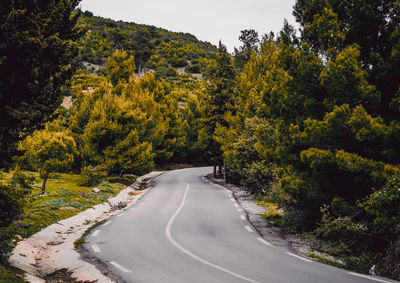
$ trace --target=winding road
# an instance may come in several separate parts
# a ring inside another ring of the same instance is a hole
[[[394,282],[390,280],[353,273],[302,258],[283,248],[274,246],[262,239],[247,220],[243,211],[227,189],[208,182],[202,177],[211,172],[209,168],[194,168],[171,171],[156,178],[156,185],[140,200],[92,231],[87,237],[86,248],[96,257],[106,264],[108,268],[125,282],[158,283],[262,282],[269,283],[290,283],[303,282],[307,283]]]

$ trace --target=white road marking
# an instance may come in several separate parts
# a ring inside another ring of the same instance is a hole
[[[250,226],[246,225],[245,224],[245,229],[249,232],[253,232],[253,230]]]
[[[177,209],[172,216],[169,221],[166,227],[165,232],[167,238],[169,242],[185,254],[202,263],[209,266],[238,278],[248,282],[256,283],[260,283],[259,282],[243,276],[236,273],[220,266],[212,263],[194,254],[180,245],[180,244],[175,241],[171,234],[171,227],[175,219],[182,209],[185,203],[188,192],[190,187],[188,183],[184,182],[180,176],[179,180],[183,183],[186,184],[186,189],[185,191],[181,202]]]
[[[122,266],[115,262],[110,261],[112,262],[109,263],[115,266],[115,267],[126,273],[130,273],[131,271]]]
[[[100,249],[99,248],[96,244],[92,244],[91,246],[94,252],[99,253],[100,253]]]
[[[262,243],[269,246],[271,246],[273,245],[264,239],[259,237],[256,239],[258,240]]]
[[[359,273],[348,272],[348,274],[360,277],[369,279],[375,281],[387,283],[391,283],[392,282],[381,279],[366,275],[358,274]]]
[[[246,220],[246,219],[245,215],[240,215],[241,220]]]
[[[297,255],[292,253],[287,252],[288,255],[292,256],[307,262],[313,262],[313,261]]]
[[[234,206],[237,208],[239,208],[239,205],[236,203],[234,203]]]
[[[105,226],[106,226],[110,224],[112,222],[110,220],[108,221],[107,222],[102,225]]]
[[[239,208],[236,210],[239,212],[243,212],[243,209]]]
[[[234,198],[230,198],[231,201],[234,202],[235,202],[235,199]]]
[[[125,214],[125,212],[121,213],[116,216],[119,217]]]
[[[100,230],[95,230],[92,235],[95,237],[100,233]]]

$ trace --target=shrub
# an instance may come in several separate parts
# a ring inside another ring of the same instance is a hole
[[[172,60],[171,61],[172,66],[176,68],[183,67],[187,66],[188,64],[187,60],[183,58],[178,58],[180,59]]]
[[[191,73],[195,74],[197,73],[201,73],[201,66],[198,64],[190,64],[192,65],[187,65],[185,68],[185,70],[187,73]]]
[[[389,246],[386,250],[386,253],[381,264],[379,264],[378,269],[380,271],[380,275],[385,276],[389,276],[394,279],[396,280],[400,280],[400,236],[398,236],[396,240],[392,241]]]
[[[241,181],[241,185],[248,189],[252,193],[259,193],[266,194],[269,190],[271,184],[274,179],[273,166],[272,164],[268,164],[265,162],[252,162],[248,167],[244,168],[244,177]]]
[[[169,68],[159,67],[161,68],[157,68],[155,75],[158,80],[158,78],[171,77],[175,77],[179,74],[178,73],[174,68],[170,67]]]
[[[291,206],[288,206],[284,208],[284,213],[279,224],[279,228],[285,233],[296,233],[299,231],[305,231],[304,224],[305,223],[304,219],[307,219],[306,213],[303,211]]]
[[[95,186],[99,184],[105,176],[106,174],[104,170],[100,166],[92,167],[91,165],[83,168],[81,172],[82,181],[78,184],[84,186]]]
[[[367,230],[366,224],[356,223],[348,216],[340,216],[336,218],[332,217],[329,211],[329,206],[323,206],[321,209],[322,214],[323,214],[320,226],[315,230],[316,236],[320,238],[325,240],[336,241],[341,240],[350,247],[358,243],[360,239],[365,238]]]
[[[400,233],[400,175],[390,177],[384,186],[379,190],[377,190],[367,197],[360,205],[367,213],[368,221],[371,225],[372,231],[380,236],[385,238],[389,241],[393,240],[395,235]]]
[[[11,254],[11,252],[15,245],[14,244],[11,240],[13,236],[13,233],[9,231],[9,229],[4,228],[0,227],[0,262],[1,264],[5,264],[9,263],[7,261],[9,257]]]
[[[32,185],[34,181],[33,177],[28,175],[22,170],[17,166],[12,173],[12,177],[9,183],[0,182],[0,227],[8,227],[15,218],[20,215],[23,211],[23,207],[25,203],[28,199],[30,195],[32,189]]]

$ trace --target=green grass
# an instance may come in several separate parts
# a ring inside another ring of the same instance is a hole
[[[277,226],[278,226],[280,222],[283,215],[283,211],[279,209],[277,204],[270,202],[262,200],[255,200],[255,202],[256,204],[265,208],[265,212],[262,214],[261,215],[267,220],[273,224]]]
[[[55,174],[47,181],[46,188],[46,194],[43,196],[40,195],[42,180],[37,172],[27,172],[35,177],[36,181],[33,185],[34,189],[32,193],[31,202],[26,205],[24,209],[24,215],[22,219],[15,223],[16,232],[24,238],[28,237],[35,233],[52,224],[62,220],[73,216],[86,209],[107,201],[109,197],[115,196],[124,188],[126,183],[133,182],[133,180],[118,179],[119,182],[112,182],[104,181],[96,187],[101,191],[98,193],[91,192],[93,187],[88,187],[80,186],[82,179],[80,175],[66,174]],[[10,173],[3,173],[2,178],[6,180],[11,178]]]
[[[310,253],[306,256],[317,259],[319,262],[323,263],[340,268],[345,269],[347,269],[347,266],[344,264],[330,259],[321,255],[314,253]]]
[[[22,273],[21,271],[11,267],[7,266],[2,266],[0,263],[0,282],[5,283],[24,283],[28,282],[23,279],[22,278]]]
[[[73,216],[88,208],[107,201],[109,197],[117,195],[125,186],[133,183],[135,179],[111,178],[107,179],[96,187],[101,191],[98,193],[91,192],[93,187],[88,187],[80,186],[82,179],[80,175],[68,174],[55,174],[51,175],[46,184],[46,194],[43,196],[40,195],[42,180],[37,172],[25,172],[33,176],[36,180],[33,186],[30,202],[25,205],[23,216],[8,228],[15,232],[15,241],[17,241],[17,235],[23,236],[21,238],[26,238],[52,224]],[[14,283],[26,282],[17,276],[22,271],[0,264],[0,282]],[[12,174],[3,172],[0,176],[0,181],[9,181]],[[99,222],[94,225],[101,225]],[[91,227],[93,230],[96,226]]]

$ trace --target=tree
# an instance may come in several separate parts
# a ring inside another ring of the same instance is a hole
[[[243,45],[237,49],[235,47],[234,54],[234,61],[235,65],[238,70],[242,71],[245,64],[245,63],[249,61],[251,54],[251,53],[259,51],[258,50],[258,43],[260,42],[257,31],[256,31],[252,29],[248,30],[242,30],[239,39],[242,43]]]
[[[360,60],[362,67],[368,74],[368,81],[378,89],[381,94],[379,114],[387,118],[394,118],[399,115],[399,108],[397,102],[399,96],[400,76],[400,71],[398,67],[400,62],[400,6],[398,0],[365,0],[355,1],[321,0],[316,1],[306,0],[296,0],[293,13],[302,28],[302,40],[308,43],[316,50],[332,48],[340,49],[355,43],[360,47]]]
[[[31,133],[35,128],[40,126],[54,111],[61,103],[62,97],[66,90],[65,85],[67,80],[71,77],[73,70],[71,63],[79,51],[74,41],[81,35],[75,27],[79,14],[73,12],[80,0],[45,1],[41,0],[24,1],[20,0],[5,0],[0,3],[1,14],[0,19],[0,35],[2,39],[0,43],[0,111],[1,115],[0,134],[0,156],[4,166],[15,151],[17,141],[21,132]]]
[[[106,93],[94,103],[87,123],[81,136],[83,143],[83,157],[86,163],[94,165],[102,164],[109,174],[117,173],[121,175],[125,171],[138,174],[145,172],[153,167],[153,159],[152,144],[144,141],[143,137],[146,130],[146,114],[136,107],[133,101],[123,96],[118,96],[111,93]]]
[[[134,75],[135,69],[135,60],[133,56],[131,56],[125,51],[116,50],[111,56],[107,58],[106,67],[107,72],[110,80],[113,86],[117,86],[119,82],[123,83],[127,83],[130,77]]]
[[[19,143],[18,150],[25,152],[19,159],[19,161],[24,163],[36,170],[38,170],[43,178],[43,182],[41,194],[45,194],[45,190],[46,182],[51,172],[60,172],[68,170],[74,160],[74,157],[77,153],[77,148],[74,139],[65,132],[54,132],[47,129],[36,131],[30,136],[29,136]]]
[[[208,155],[214,167],[214,176],[216,176],[216,167],[219,166],[221,171],[223,161],[221,149],[221,144],[215,140],[216,129],[218,125],[227,126],[227,122],[225,120],[225,116],[229,111],[233,111],[233,107],[235,96],[235,84],[234,80],[236,76],[235,69],[233,65],[231,56],[229,55],[225,46],[220,41],[215,61],[209,71],[209,81],[206,101],[203,109],[204,113],[204,127],[200,132],[200,137],[206,145]]]

